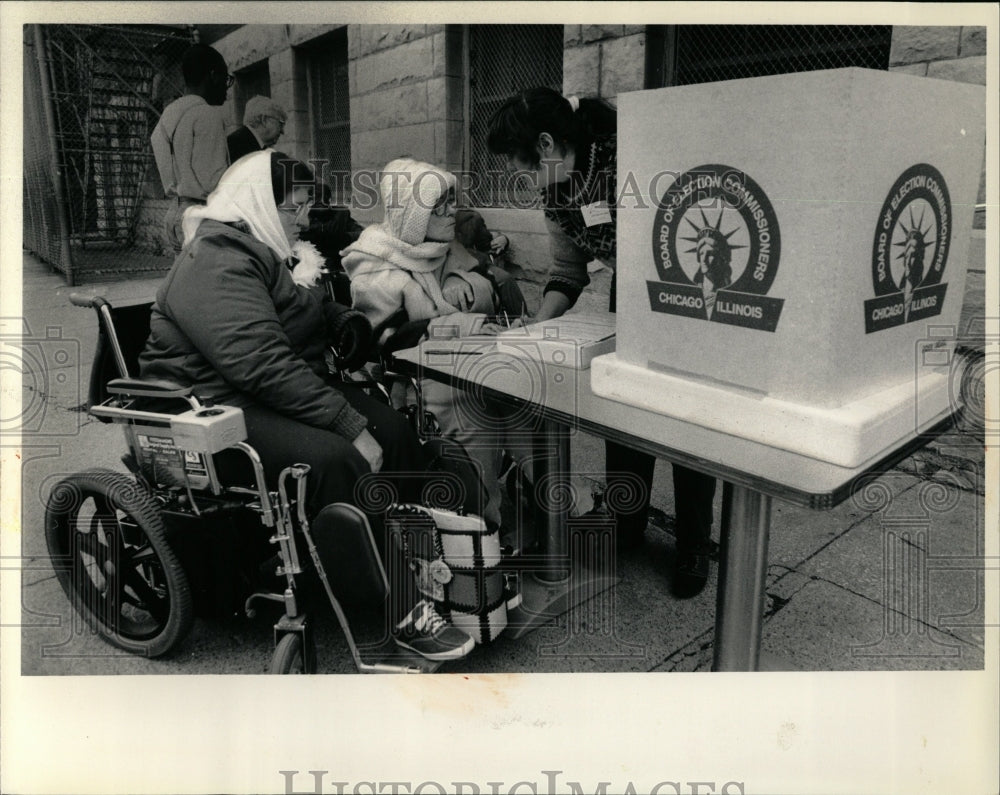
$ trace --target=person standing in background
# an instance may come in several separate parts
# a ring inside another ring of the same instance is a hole
[[[208,195],[216,186],[229,164],[224,124],[220,108],[224,103],[233,79],[221,54],[209,45],[195,44],[186,51],[181,59],[186,94],[165,107],[151,137],[151,145],[164,192],[170,203],[164,220],[166,241],[176,254],[181,250],[183,239],[181,224],[184,211],[191,206],[204,204]]]
[[[248,100],[245,107],[242,126],[238,128],[227,137],[227,144],[230,163],[234,163],[244,155],[273,146],[283,133],[287,118],[285,111],[273,100],[269,97],[258,95]]]

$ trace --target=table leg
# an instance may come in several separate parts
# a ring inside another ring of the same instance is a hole
[[[547,495],[539,496],[544,522],[543,530],[544,552],[540,560],[524,559],[521,570],[522,605],[509,613],[507,634],[518,637],[548,622],[616,584],[609,539],[604,560],[593,560],[594,570],[587,567],[571,549],[568,524],[570,503],[569,495],[570,443],[568,429],[546,420],[541,432],[535,439],[533,460],[535,484],[544,484]]]
[[[771,498],[745,487],[725,483],[723,493],[720,569],[716,614],[713,671],[754,671],[758,668],[764,608]]]
[[[533,446],[534,475],[535,483],[548,485],[548,495],[540,499],[544,523],[542,528],[544,549],[546,556],[546,568],[536,573],[537,580],[547,584],[567,583],[570,575],[569,564],[569,541],[567,531],[567,521],[569,514],[569,506],[564,489],[568,489],[569,471],[571,465],[569,436],[566,430],[546,420],[542,433],[537,436]]]

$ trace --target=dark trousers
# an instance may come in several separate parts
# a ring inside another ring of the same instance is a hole
[[[616,532],[623,540],[634,541],[640,539],[647,525],[655,461],[655,457],[609,441],[606,444],[606,475],[608,504],[616,519]],[[674,463],[672,468],[675,504],[677,551],[682,552],[706,551],[710,539],[716,483],[714,478]],[[616,312],[616,279],[613,276],[610,293],[609,311]]]
[[[351,442],[331,431],[309,426],[264,407],[255,405],[244,408],[249,443],[260,455],[269,488],[276,488],[281,469],[296,463],[308,464],[307,499],[309,515],[315,516],[322,507],[335,502],[349,503],[361,509],[367,516],[386,569],[390,576],[390,620],[397,621],[417,602],[416,589],[400,550],[385,537],[384,512],[390,502],[417,502],[427,482],[427,459],[423,447],[405,418],[398,412],[356,388],[347,387],[342,392],[350,404],[367,418],[367,429],[383,449],[383,466],[379,473],[372,475],[368,464]],[[225,482],[234,477],[247,481],[246,457],[241,454],[231,456],[228,452],[216,457],[220,475]],[[313,524],[311,528],[320,552],[325,546],[320,534],[337,530]],[[335,566],[324,560],[324,567],[332,579],[337,575]],[[286,487],[294,489],[293,481],[287,480]]]

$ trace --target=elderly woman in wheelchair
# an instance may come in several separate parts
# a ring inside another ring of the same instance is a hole
[[[342,626],[359,670],[428,670],[441,661],[462,658],[482,639],[483,603],[505,604],[495,584],[474,581],[465,631],[440,615],[434,603],[447,605],[442,583],[459,583],[463,566],[445,563],[449,534],[473,533],[478,561],[498,555],[477,517],[418,505],[449,473],[427,476],[430,454],[401,413],[362,391],[332,380],[326,358],[328,339],[366,353],[371,329],[363,315],[332,302],[323,291],[301,286],[293,276],[299,232],[307,222],[314,179],[307,165],[267,149],[242,159],[228,170],[204,206],[190,209],[183,220],[185,246],[158,290],[149,318],[149,337],[138,359],[140,378],[134,376],[135,346],[129,356],[115,333],[111,308],[99,299],[94,303],[102,320],[102,339],[113,351],[119,376],[105,385],[110,398],[90,409],[97,417],[123,424],[131,452],[125,459],[135,477],[97,471],[68,477],[52,491],[46,517],[47,538],[60,581],[76,607],[112,644],[149,657],[169,653],[181,641],[193,622],[191,572],[204,564],[203,540],[183,527],[259,516],[259,533],[236,531],[234,557],[250,558],[250,569],[271,585],[246,600],[268,599],[284,603],[286,613],[275,626],[277,649],[271,671],[315,670],[314,652],[301,608],[299,580],[319,581]],[[359,599],[384,601],[391,638],[410,662],[399,665],[363,662],[341,605]]]

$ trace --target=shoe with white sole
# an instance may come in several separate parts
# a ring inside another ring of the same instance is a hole
[[[418,654],[426,659],[436,661],[454,660],[464,657],[474,648],[475,642],[471,636],[447,622],[436,610],[433,603],[427,600],[421,600],[397,626],[393,634],[396,644]]]

